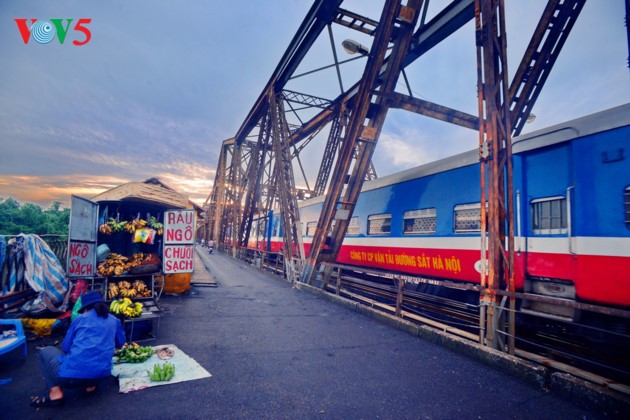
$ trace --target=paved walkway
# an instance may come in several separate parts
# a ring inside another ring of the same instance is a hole
[[[194,272],[192,276],[191,283],[194,286],[217,287],[217,283],[216,282],[205,265],[200,254],[207,254],[207,248],[195,245],[196,251],[194,258]]]
[[[97,395],[85,399],[76,391],[68,391],[65,407],[36,411],[28,406],[29,396],[43,387],[35,356],[37,344],[52,344],[59,336],[29,343],[29,354],[24,362],[15,354],[12,363],[0,365],[0,377],[13,377],[13,382],[0,387],[0,417],[8,419],[50,418],[71,419],[132,417],[136,419],[340,419],[497,419],[516,418],[555,419],[559,418],[586,419],[621,417],[627,413],[590,411],[581,407],[580,395],[571,401],[449,350],[390,327],[342,306],[295,288],[278,278],[216,252],[210,256],[200,252],[199,257],[219,286],[214,288],[193,286],[187,295],[162,297],[160,304],[165,310],[156,344],[175,344],[212,374],[211,378],[155,387],[128,394],[118,394],[117,379],[110,378],[100,386]]]

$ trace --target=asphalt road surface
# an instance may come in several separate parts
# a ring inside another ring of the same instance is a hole
[[[13,382],[0,387],[0,417],[4,419],[84,418],[187,419],[556,419],[610,418],[620,414],[589,411],[579,406],[579,401],[569,401],[505,373],[356,313],[344,307],[295,288],[271,274],[257,270],[216,251],[211,255],[203,254],[203,258],[219,287],[193,287],[189,295],[161,297],[160,304],[167,310],[161,321],[158,339],[151,344],[175,344],[213,375],[209,378],[150,388],[127,394],[118,394],[117,379],[112,378],[101,385],[97,395],[85,398],[75,391],[68,391],[66,404],[61,408],[47,408],[37,411],[29,406],[29,396],[44,388],[35,358],[35,345],[50,343],[62,337],[52,337],[31,342],[26,362],[14,355],[12,362],[0,364],[0,377],[13,377]]]

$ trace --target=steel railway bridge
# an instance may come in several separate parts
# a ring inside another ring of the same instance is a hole
[[[487,201],[489,207],[481,206],[481,230],[482,268],[480,276],[478,333],[472,337],[481,344],[514,354],[519,352],[515,344],[515,300],[521,297],[514,288],[514,210],[506,197],[512,196],[511,138],[521,132],[586,0],[548,0],[512,80],[508,79],[506,45],[507,33],[503,0],[453,0],[428,20],[429,0],[383,0],[380,18],[376,20],[344,8],[343,0],[315,0],[270,78],[234,137],[223,142],[212,191],[204,205],[207,213],[203,234],[235,256],[244,256],[254,220],[275,207],[281,208],[284,237],[283,274],[288,281],[313,284],[316,273],[324,273],[323,285],[336,284],[335,291],[339,293],[341,275],[330,277],[363,183],[377,176],[372,160],[389,109],[399,109],[478,131],[481,171],[481,202]],[[472,20],[475,34],[478,113],[473,115],[414,96],[406,69]],[[297,200],[326,194],[308,256],[304,251]],[[328,98],[306,93],[308,84],[300,81],[323,72],[333,73],[328,91],[338,91],[337,96]],[[323,152],[314,185],[308,184],[303,156],[308,145],[319,141]],[[330,45],[332,63],[313,70],[303,71],[303,64],[309,53],[322,43]],[[345,50],[359,54],[351,59],[340,60],[334,28],[368,40],[369,48],[348,40],[342,42]],[[341,76],[341,68],[360,63],[357,81],[348,87]],[[394,303],[392,312],[400,314],[400,307]],[[628,318],[629,313],[622,311],[614,315]],[[630,0],[625,0],[626,16],[630,8]],[[398,85],[405,86],[406,93],[399,92]],[[296,174],[305,178],[298,182]]]

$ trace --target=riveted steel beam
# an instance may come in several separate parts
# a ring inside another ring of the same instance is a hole
[[[549,0],[545,8],[522,60],[516,72],[509,90],[510,105],[512,126],[512,136],[518,136],[526,123],[535,103],[568,36],[586,1],[587,0]]]
[[[402,68],[402,62],[408,51],[414,29],[419,17],[423,0],[410,0],[405,7],[396,0],[386,0],[381,17],[351,111],[349,123],[331,178],[337,181],[329,186],[301,278],[302,282],[311,283],[315,268],[325,244],[330,247],[326,258],[334,259],[338,254],[362,185],[368,171],[373,153],[388,110],[388,105],[382,96],[375,96],[374,91],[379,90],[386,93],[393,92]],[[368,112],[373,105],[377,112],[368,119]],[[385,60],[390,42],[392,49],[389,60]],[[356,151],[357,156],[351,169],[352,157]],[[344,192],[344,179],[350,179]],[[328,232],[332,228],[332,235],[328,238]],[[378,83],[381,76],[383,83]]]
[[[395,92],[384,95],[390,102],[390,107],[404,110],[416,113],[475,130],[479,129],[479,117],[459,111],[421,99],[408,96]]]
[[[482,249],[481,256],[482,267],[481,286],[485,288],[481,294],[482,310],[480,320],[482,343],[503,350],[505,336],[499,333],[504,331],[505,319],[499,307],[499,300],[496,291],[502,288],[514,291],[514,243],[512,163],[511,129],[508,94],[506,40],[504,8],[503,0],[477,0],[475,4],[478,74],[478,103],[481,124],[479,132],[481,183],[481,204],[480,208]],[[514,321],[513,312],[510,312],[509,352],[514,353]],[[515,300],[510,299],[512,310]],[[486,197],[488,205],[486,210]]]

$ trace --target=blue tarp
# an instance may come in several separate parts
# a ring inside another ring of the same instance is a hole
[[[62,304],[66,293],[68,289],[68,285],[63,268],[59,261],[48,245],[39,236],[30,234],[21,234],[9,241],[5,258],[6,262],[2,275],[2,289],[0,293],[5,293],[24,289],[26,283],[35,291],[44,296],[48,302],[56,307]]]
[[[17,239],[23,238],[25,250],[25,277],[31,288],[37,292],[44,292],[53,305],[57,306],[63,303],[65,295],[68,289],[68,285],[63,268],[55,255],[43,239],[36,235],[28,235],[20,234]]]

